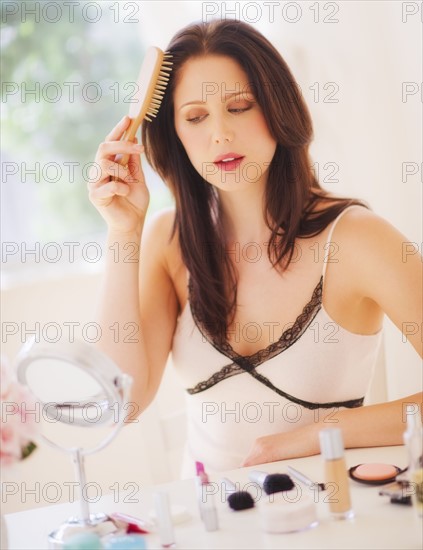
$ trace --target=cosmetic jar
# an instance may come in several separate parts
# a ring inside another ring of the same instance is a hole
[[[145,550],[146,548],[145,538],[143,536],[135,534],[129,534],[125,535],[118,535],[110,537],[108,540],[103,542],[103,546],[104,550]]]
[[[102,550],[103,547],[100,539],[95,533],[85,532],[81,532],[71,536],[65,541],[63,546],[64,550]]]
[[[295,495],[291,492],[280,492],[264,497],[259,504],[260,525],[263,530],[268,533],[287,533],[296,532],[315,527],[318,523],[316,511],[316,506],[310,494],[300,492]]]

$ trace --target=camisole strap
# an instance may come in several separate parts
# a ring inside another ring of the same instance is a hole
[[[332,236],[336,225],[343,215],[349,210],[356,207],[362,208],[358,205],[351,205],[344,209],[335,219],[332,223],[324,249],[324,255],[322,275],[323,281],[325,276],[327,265],[329,263],[337,263],[338,260],[335,258],[331,260],[330,255],[335,256],[337,251],[337,244],[332,242]],[[333,244],[335,246],[330,246]]]

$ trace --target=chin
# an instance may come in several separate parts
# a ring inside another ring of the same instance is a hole
[[[254,187],[258,188],[259,184],[258,182],[242,182],[244,183],[239,182],[232,185],[227,183],[227,184],[211,185],[218,191],[225,194],[238,193],[251,189]]]

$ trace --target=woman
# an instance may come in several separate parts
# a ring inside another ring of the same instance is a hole
[[[421,267],[417,253],[402,261],[403,236],[360,201],[334,197],[322,189],[313,174],[308,150],[312,137],[311,118],[288,67],[274,47],[252,27],[235,20],[195,24],[179,31],[168,46],[174,63],[170,81],[156,120],[142,127],[143,146],[119,141],[130,121],[126,116],[99,147],[95,161],[102,167],[101,177],[90,185],[90,199],[108,223],[108,259],[99,318],[103,326],[140,326],[137,338],[116,341],[104,331],[101,347],[134,379],[132,398],[141,411],[147,407],[158,389],[169,352],[187,394],[188,438],[185,473],[193,474],[193,460],[200,460],[212,471],[319,453],[318,431],[333,421],[343,430],[345,447],[402,444],[404,403],[421,401],[421,394],[378,405],[362,406],[380,343],[382,322],[385,312],[401,331],[406,322],[420,327],[409,339],[421,356]],[[141,151],[174,193],[176,208],[156,214],[144,230],[149,195],[139,158]],[[138,262],[124,260],[142,239]],[[129,167],[118,166],[118,155],[131,154]]]

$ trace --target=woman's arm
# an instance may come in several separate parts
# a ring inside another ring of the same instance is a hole
[[[162,215],[156,215],[144,230],[144,224],[149,202],[149,195],[140,160],[141,146],[120,140],[131,120],[126,116],[114,128],[99,147],[95,159],[96,166],[89,184],[89,198],[106,221],[108,228],[108,237],[106,247],[106,264],[100,292],[97,316],[102,332],[101,338],[96,345],[116,362],[119,367],[133,378],[130,401],[134,404],[126,422],[137,416],[152,400],[159,385],[170,349],[177,316],[177,300],[172,280],[167,271],[165,258],[172,224],[172,214],[167,212]],[[118,164],[119,155],[130,154],[129,167],[123,167]]]
[[[416,404],[423,411],[422,393],[417,393],[406,398],[380,404],[366,406],[355,409],[345,409],[329,414],[321,413],[322,418],[318,422],[296,429],[291,432],[261,437],[256,440],[251,450],[241,466],[248,466],[281,460],[313,455],[320,453],[319,440],[319,430],[326,428],[337,427],[342,429],[345,448],[370,447],[393,445],[399,445],[403,443],[403,434],[406,428],[406,421],[405,412],[407,404]]]
[[[337,224],[336,239],[338,246],[337,258],[344,263],[347,272],[353,273],[350,283],[359,295],[374,300],[410,342],[418,354],[422,357],[423,289],[423,269],[422,258],[418,251],[404,236],[387,222],[371,212],[352,211]],[[423,413],[423,393],[417,393],[394,401],[353,409],[341,410],[312,424],[287,433],[261,437],[256,442],[242,465],[247,466],[284,459],[316,454],[320,452],[318,436],[319,430],[326,427],[340,427],[343,431],[345,448],[393,445],[403,444],[402,435],[405,429],[405,408],[407,403],[417,403]]]
[[[141,234],[137,233],[108,232],[106,263],[99,295],[97,319],[102,329],[102,337],[96,345],[116,362],[118,366],[133,379],[130,401],[133,407],[128,409],[128,413],[132,413],[125,420],[129,422],[141,413],[152,401],[158,389],[166,364],[170,350],[178,312],[178,303],[174,287],[165,263],[165,259],[173,216],[173,212],[163,212],[155,215],[146,225]]]
[[[352,212],[355,216],[350,229],[345,225],[340,227],[339,238],[344,251],[341,259],[354,274],[355,291],[360,295],[372,299],[392,321],[410,342],[419,355],[423,356],[423,259],[417,247],[388,222],[370,212]],[[347,252],[350,247],[354,250],[354,259],[352,262]]]

